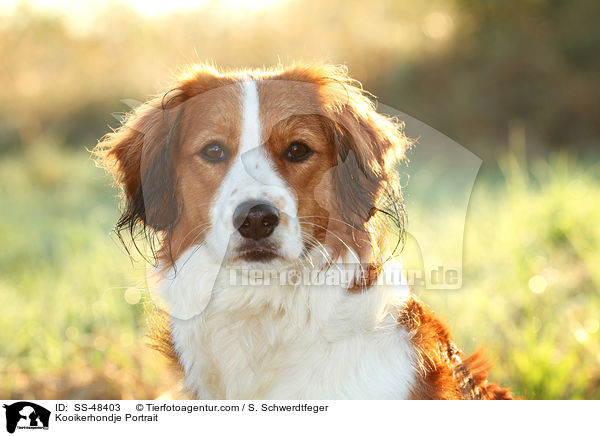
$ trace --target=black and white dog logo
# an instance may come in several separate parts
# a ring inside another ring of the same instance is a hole
[[[43,407],[31,402],[22,401],[7,405],[2,405],[6,410],[6,428],[9,433],[14,433],[15,429],[48,429],[49,421],[51,412]]]

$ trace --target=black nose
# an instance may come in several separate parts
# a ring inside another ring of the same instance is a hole
[[[233,215],[233,225],[243,237],[258,240],[265,238],[271,235],[279,222],[279,211],[275,206],[266,203],[246,202],[239,205],[236,209]]]

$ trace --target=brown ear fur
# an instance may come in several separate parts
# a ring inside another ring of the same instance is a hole
[[[195,66],[180,77],[175,88],[160,97],[154,98],[129,115],[120,128],[104,137],[94,150],[98,163],[112,174],[124,194],[124,209],[116,227],[119,234],[124,230],[128,230],[135,243],[136,228],[141,228],[142,233],[151,239],[146,230],[166,233],[167,238],[177,222],[180,210],[176,196],[176,176],[175,167],[179,142],[179,122],[183,115],[185,108],[183,104],[192,97],[215,88],[232,83],[232,79],[207,66]]]
[[[363,91],[359,83],[350,79],[345,68],[324,66],[306,68],[294,68],[284,74],[288,80],[309,81],[320,85],[320,96],[332,143],[336,149],[337,164],[333,169],[333,181],[337,199],[338,219],[346,225],[338,225],[332,220],[332,231],[344,237],[345,243],[355,251],[363,265],[362,274],[351,289],[359,291],[369,287],[376,280],[380,267],[382,253],[376,251],[384,246],[382,225],[388,225],[382,218],[392,218],[393,224],[402,232],[404,225],[404,208],[395,165],[403,159],[411,143],[402,130],[402,126],[392,118],[378,113],[374,104]]]
[[[370,239],[378,236],[377,226],[369,226],[378,212],[385,211],[384,194],[388,195],[387,200],[391,199],[398,208],[397,211],[403,211],[402,200],[396,173],[391,167],[399,158],[404,156],[406,142],[399,129],[390,129],[392,121],[375,113],[373,108],[369,107],[361,116],[353,105],[349,105],[340,113],[331,115],[337,118],[332,123],[334,141],[337,151],[338,162],[333,171],[334,186],[337,194],[340,218],[349,225],[353,245],[361,260],[368,263],[375,260],[370,249],[382,246],[382,241]],[[403,217],[395,215],[401,226]]]

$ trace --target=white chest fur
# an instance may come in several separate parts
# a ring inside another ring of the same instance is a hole
[[[415,377],[415,357],[408,333],[395,321],[408,290],[376,285],[364,294],[351,294],[341,286],[309,285],[282,285],[276,282],[260,286],[232,284],[230,274],[219,274],[211,294],[209,304],[200,314],[184,319],[172,317],[172,339],[185,373],[185,387],[194,397],[206,399],[403,399],[409,396]],[[192,261],[187,268],[181,268],[173,278],[162,282],[161,292],[170,306],[178,306],[176,300],[184,296],[206,300],[202,293],[182,288],[195,283],[206,283],[194,268]],[[202,248],[193,255],[203,257]]]

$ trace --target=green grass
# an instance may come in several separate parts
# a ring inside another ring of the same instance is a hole
[[[86,152],[63,151],[56,146],[37,146],[20,155],[2,156],[0,171],[0,398],[145,398],[158,395],[172,383],[156,353],[148,349],[142,305],[124,298],[126,288],[136,289],[143,275],[144,263],[132,263],[111,230],[118,216],[114,190]],[[530,171],[520,167],[514,157],[503,159],[504,181],[477,180],[465,228],[464,287],[459,291],[418,291],[449,324],[459,344],[470,352],[482,343],[495,365],[491,378],[512,387],[517,394],[529,398],[600,398],[600,225],[600,180],[593,175],[599,168],[584,168],[565,156],[532,163]]]
[[[519,396],[532,399],[585,398],[600,398],[600,226],[600,183],[598,165],[586,167],[565,156],[554,157],[549,162],[541,160],[533,163],[527,172],[513,155],[501,161],[506,179],[498,185],[479,180],[475,186],[465,227],[464,280],[462,290],[446,292],[424,291],[420,294],[448,321],[459,343],[468,351],[473,351],[482,343],[495,365],[491,378],[511,387]]]
[[[0,164],[0,203],[2,207],[0,223],[0,359],[0,397],[51,397],[55,395],[122,398],[155,395],[162,386],[158,378],[159,367],[152,363],[156,355],[145,347],[145,328],[142,304],[129,305],[123,297],[128,286],[137,286],[140,276],[140,265],[133,265],[110,230],[117,217],[117,203],[114,192],[100,169],[96,169],[85,151],[77,153],[60,151],[51,147],[37,147],[18,157],[5,157]]]

